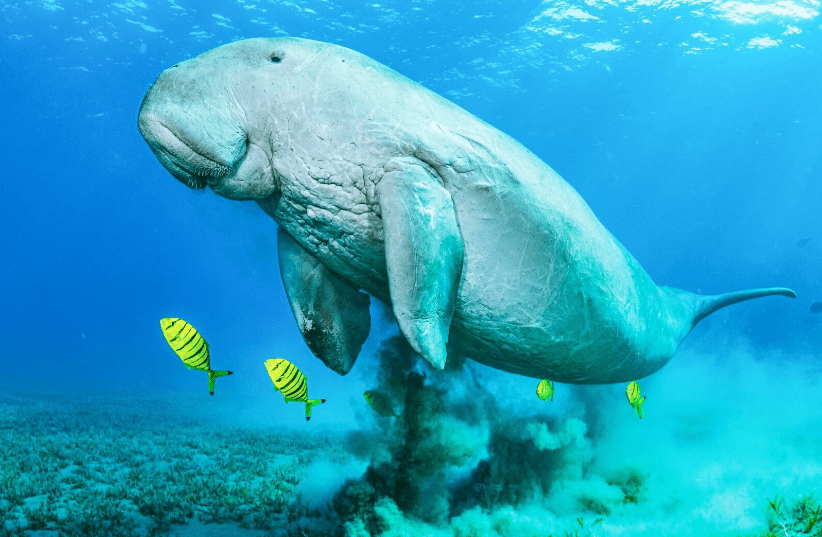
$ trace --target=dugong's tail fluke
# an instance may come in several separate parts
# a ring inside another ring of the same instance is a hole
[[[760,289],[746,290],[711,296],[701,296],[697,303],[693,323],[694,326],[705,317],[724,307],[740,302],[761,297],[778,295],[795,298],[796,294],[793,290],[785,288],[766,288]]]

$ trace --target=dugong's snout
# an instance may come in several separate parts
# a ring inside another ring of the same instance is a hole
[[[176,178],[191,188],[201,189],[207,186],[209,177],[216,180],[229,174],[232,162],[228,158],[216,154],[195,143],[193,137],[186,134],[185,129],[169,115],[153,113],[144,109],[139,115],[138,126],[141,133],[155,155],[164,167]]]
[[[191,188],[202,189],[209,185],[216,193],[231,199],[260,199],[274,194],[275,184],[270,158],[267,153],[249,140],[244,113],[232,98],[219,86],[213,86],[179,72],[186,69],[179,67],[164,72],[155,82],[144,98],[138,117],[138,128],[160,163],[176,178]],[[193,101],[191,94],[196,90],[197,99]]]

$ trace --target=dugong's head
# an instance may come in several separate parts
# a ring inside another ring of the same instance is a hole
[[[138,121],[139,130],[161,163],[175,177],[193,189],[209,187],[226,198],[244,200],[265,198],[275,193],[279,187],[272,159],[279,146],[278,134],[285,131],[280,124],[284,119],[281,94],[288,78],[284,73],[300,56],[323,44],[297,39],[251,39],[222,46],[171,67],[159,76],[146,95],[140,109]]]

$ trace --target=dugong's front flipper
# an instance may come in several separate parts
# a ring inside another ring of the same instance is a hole
[[[353,366],[362,346],[369,334],[371,321],[369,309],[370,298],[329,270],[315,257],[298,244],[286,231],[278,228],[278,246],[280,270],[286,293],[302,336],[312,352],[330,368],[341,375],[347,374]]]
[[[380,181],[376,189],[383,223],[386,260],[390,297],[399,328],[413,349],[436,368],[443,369],[446,361],[446,347],[463,265],[463,246],[452,199],[438,178],[418,164],[402,161],[393,165]]]

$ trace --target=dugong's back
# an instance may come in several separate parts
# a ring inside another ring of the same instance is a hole
[[[349,370],[368,332],[368,300],[357,289],[391,302],[400,328],[413,347],[438,368],[443,364],[447,339],[449,356],[459,355],[514,373],[572,383],[607,383],[638,379],[659,369],[671,358],[684,337],[700,319],[723,305],[770,294],[794,295],[789,289],[767,289],[707,297],[656,286],[636,261],[601,224],[578,194],[551,168],[516,141],[452,103],[369,58],[336,45],[291,38],[250,40],[223,46],[164,72],[146,96],[140,115],[140,130],[162,163],[189,186],[209,186],[230,199],[253,199],[279,223],[280,266],[289,299],[305,341],[326,364],[343,374]]]
[[[360,130],[374,137],[368,142],[386,151],[385,160],[399,152],[430,167],[441,180],[453,199],[465,252],[449,343],[452,351],[493,367],[537,378],[550,378],[563,382],[588,383],[611,382],[634,379],[654,371],[668,360],[691,326],[689,321],[664,327],[659,312],[663,309],[661,292],[635,260],[602,225],[576,191],[551,168],[518,142],[447,100],[367,58],[353,52],[369,74],[379,72],[380,83],[345,80],[354,87],[374,88],[385,104],[362,125],[355,111],[378,98],[360,91],[350,100],[364,104],[352,106],[347,124],[361,124]]]

